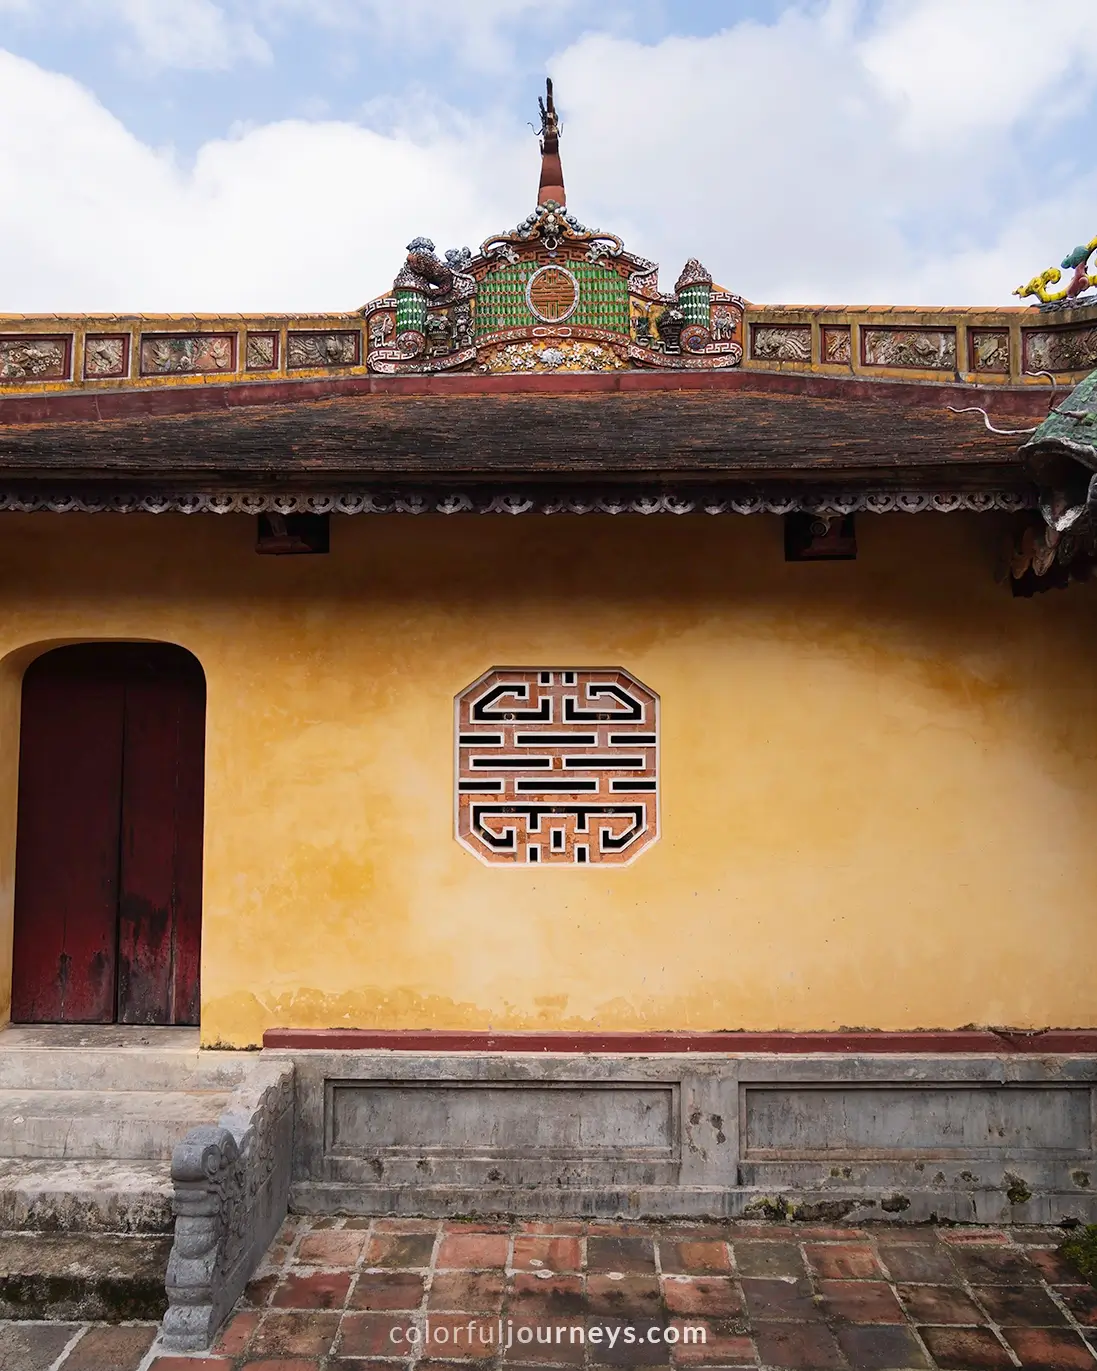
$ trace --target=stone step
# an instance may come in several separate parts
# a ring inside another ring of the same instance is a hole
[[[172,1188],[169,1161],[111,1160],[85,1160],[69,1161],[34,1158],[14,1159],[0,1159],[0,1231],[80,1232],[124,1234],[169,1234],[173,1231]]]
[[[229,1100],[229,1091],[28,1090],[0,1089],[0,1157],[14,1158],[170,1160],[173,1148],[191,1127],[205,1123],[215,1123]]]
[[[86,1025],[82,1026],[10,1027],[0,1032],[0,1090],[56,1089],[169,1091],[191,1088],[230,1089],[241,1081],[255,1060],[256,1053],[199,1050],[197,1030]]]
[[[165,1278],[171,1243],[170,1236],[111,1236],[100,1234],[0,1234],[0,1319],[88,1321],[160,1320],[166,1308]]]
[[[154,1052],[88,1050],[59,1052],[48,1050],[6,1051],[0,1045],[0,1090],[175,1091],[197,1088],[203,1090],[230,1090],[244,1078],[248,1064],[238,1053],[166,1054]]]

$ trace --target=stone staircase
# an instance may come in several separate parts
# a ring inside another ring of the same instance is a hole
[[[166,1306],[164,1282],[173,1228],[171,1158],[174,1146],[196,1125],[216,1123],[234,1088],[249,1075],[254,1054],[199,1051],[197,1029],[67,1025],[43,1027],[11,1027],[0,1031],[0,1318],[160,1318]]]

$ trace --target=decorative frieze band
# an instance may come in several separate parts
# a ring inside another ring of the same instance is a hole
[[[357,514],[639,514],[780,515],[800,511],[813,514],[892,513],[1017,511],[1037,507],[1037,495],[1012,492],[948,492],[898,491],[838,494],[806,493],[788,496],[724,496],[716,492],[701,494],[658,493],[581,495],[529,494],[523,492],[361,491],[342,494],[304,494],[216,493],[81,495],[0,494],[0,511],[21,512],[244,514],[274,513]]]
[[[0,319],[0,392],[25,391],[186,385],[201,377],[208,385],[238,379],[252,381],[358,371],[377,375],[458,371],[497,372],[593,372],[634,368],[716,370],[737,367],[800,371],[833,368],[881,379],[943,380],[949,374],[968,383],[1009,385],[1044,372],[1067,378],[1097,368],[1097,321],[1073,311],[1050,319],[1038,311],[917,311],[907,323],[903,312],[747,306],[737,297],[713,291],[709,327],[682,325],[681,340],[654,353],[649,335],[644,342],[595,324],[554,323],[488,329],[478,324],[467,302],[450,317],[427,313],[421,350],[412,357],[399,331],[395,298],[386,296],[370,303],[366,314],[321,316],[235,316],[199,321],[170,316]]]

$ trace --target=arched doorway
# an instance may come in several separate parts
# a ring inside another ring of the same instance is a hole
[[[180,646],[146,643],[97,643],[63,647],[47,652],[27,667],[22,688],[14,926],[12,1019],[17,1022],[192,1024],[198,1023],[204,763],[205,679],[199,662]]]

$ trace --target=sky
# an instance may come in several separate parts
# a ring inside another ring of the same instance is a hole
[[[722,286],[762,303],[1011,304],[1013,289],[1097,234],[1097,28],[1090,0],[325,0],[0,0],[0,312],[327,311],[353,309],[389,288],[411,238],[424,234],[443,248],[477,244],[523,219],[535,204],[539,158],[533,127],[546,73],[555,80],[569,208],[585,223],[621,234],[631,251],[659,262],[669,289],[687,257],[698,256]]]

